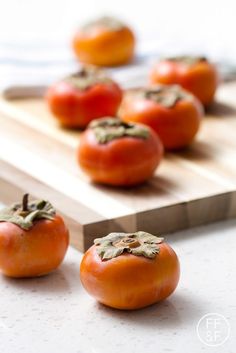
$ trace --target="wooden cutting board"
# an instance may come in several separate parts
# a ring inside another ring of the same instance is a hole
[[[50,199],[58,210],[65,218],[71,233],[71,242],[82,252],[91,245],[94,238],[104,235],[112,231],[128,231],[143,230],[157,234],[162,234],[236,216],[236,83],[231,83],[221,87],[218,93],[217,100],[204,120],[200,134],[194,144],[184,151],[177,153],[168,153],[153,179],[140,186],[127,189],[106,187],[92,184],[79,168],[76,162],[76,151],[79,141],[79,133],[61,129],[50,114],[42,99],[32,99],[5,101],[2,97],[0,105],[0,200],[6,203],[10,203],[21,198],[22,194],[27,191],[34,197]]]

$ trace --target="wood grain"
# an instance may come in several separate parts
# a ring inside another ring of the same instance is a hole
[[[219,91],[217,100],[208,111],[198,138],[192,146],[185,150],[174,154],[168,153],[154,177],[148,182],[138,187],[128,188],[114,188],[92,184],[79,168],[76,162],[76,151],[79,141],[80,132],[62,130],[48,111],[42,99],[31,99],[7,101],[2,98],[0,102],[0,183],[1,201],[8,203],[18,200],[23,192],[28,191],[35,197],[42,197],[50,199],[65,218],[71,231],[71,243],[82,251],[88,248],[96,237],[104,235],[112,231],[125,231],[146,230],[156,234],[169,232],[236,216],[236,140],[235,136],[236,124],[236,83],[223,85]]]

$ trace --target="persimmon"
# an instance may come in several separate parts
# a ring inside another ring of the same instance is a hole
[[[103,17],[87,24],[78,30],[73,39],[73,47],[76,55],[83,63],[96,65],[99,66],[115,66],[128,63],[134,57],[135,39],[133,31],[126,25],[117,19],[109,17]]]
[[[0,272],[6,276],[18,278],[23,277],[31,277],[45,275],[57,268],[63,260],[68,247],[69,239],[69,233],[61,216],[57,214],[52,205],[47,201],[43,200],[39,200],[28,202],[28,194],[24,195],[22,203],[17,203],[7,208],[3,209],[0,213]]]
[[[165,299],[174,291],[178,284],[180,273],[180,268],[178,258],[174,251],[163,239],[145,232],[137,232],[135,233],[112,233],[102,238],[95,239],[93,246],[88,249],[83,258],[81,263],[80,270],[81,281],[87,292],[97,300],[102,303],[113,308],[131,310],[145,307]]]
[[[193,140],[199,129],[203,114],[203,108],[200,102],[192,95],[188,92],[184,90],[179,86],[175,85],[160,85],[156,86],[140,89],[127,94],[124,98],[120,110],[120,117],[123,121],[133,123],[140,123],[145,124],[152,128],[158,135],[162,141],[166,150],[174,150],[182,148],[190,144]]]
[[[135,185],[143,182],[152,176],[162,157],[163,151],[162,143],[153,130],[140,124],[125,123],[115,118],[96,119],[89,125],[87,130],[81,136],[78,151],[78,161],[83,171],[88,174],[92,181],[117,186],[126,186]]]
[[[84,67],[78,72],[56,83],[49,88],[46,96],[49,107],[52,113],[57,119],[62,126],[70,128],[85,128],[90,121],[108,115],[116,115],[119,106],[122,99],[122,90],[119,85],[107,76],[104,72],[93,67]]]
[[[209,105],[213,101],[214,97],[219,81],[219,76],[215,65],[210,62],[204,57],[182,56],[176,57],[163,59],[156,63],[152,69],[150,75],[150,79],[151,83],[156,84],[178,84],[193,94],[205,105]]]

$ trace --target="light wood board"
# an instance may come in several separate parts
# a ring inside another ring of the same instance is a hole
[[[82,251],[88,248],[96,237],[104,235],[112,231],[128,231],[143,230],[158,234],[162,234],[236,216],[236,83],[231,83],[221,87],[218,92],[217,100],[204,120],[198,137],[191,147],[181,152],[167,154],[156,174],[149,182],[140,186],[127,189],[106,187],[92,184],[79,168],[76,161],[76,151],[79,141],[79,132],[63,130],[49,113],[43,99],[30,99],[6,101],[2,98],[0,102],[0,201],[10,203],[19,199],[24,192],[28,191],[34,197],[48,198],[64,217],[70,229],[72,244]]]

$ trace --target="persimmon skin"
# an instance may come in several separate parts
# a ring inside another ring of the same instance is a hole
[[[122,99],[122,90],[115,82],[103,83],[97,83],[85,90],[81,90],[76,88],[68,82],[62,81],[50,87],[47,93],[46,97],[49,108],[52,113],[58,120],[61,125],[68,128],[85,128],[91,120],[106,116],[115,116]]]
[[[167,59],[159,62],[155,64],[151,71],[150,76],[150,84],[178,84],[190,92],[198,98],[204,106],[209,105],[214,99],[215,94],[217,87],[219,83],[219,76],[215,66],[207,61],[200,61],[190,66],[182,62],[171,61]]]
[[[7,276],[16,278],[42,276],[56,269],[63,260],[67,250],[69,242],[69,233],[62,218],[57,214],[52,221],[44,219],[36,221],[32,228],[28,230],[24,230],[17,225],[9,222],[0,222],[0,269],[1,273]]]
[[[203,109],[200,102],[196,99],[191,100],[182,100],[176,103],[174,107],[170,108],[167,108],[149,99],[139,99],[128,97],[123,100],[120,110],[120,118],[126,122],[141,123],[149,126],[158,134],[166,150],[177,150],[188,146],[193,140],[199,129],[203,114]]]
[[[166,243],[159,243],[160,251],[154,259],[149,259],[142,256],[138,256],[126,253],[112,259],[106,261],[102,261],[98,254],[94,245],[86,252],[82,260],[80,268],[80,275],[82,284],[89,294],[101,303],[113,308],[120,309],[130,310],[142,308],[158,302],[167,298],[176,288],[179,280],[180,272],[179,262],[177,256],[172,248]]]
[[[116,66],[125,64],[131,61],[134,55],[135,42],[135,38],[134,34],[130,28],[126,26],[123,27],[118,30],[112,30],[103,26],[94,27],[87,31],[78,31],[74,37],[73,41],[73,45],[74,51],[79,60],[84,63],[99,66]]]
[[[97,143],[94,132],[90,129],[88,129],[80,136],[80,142],[77,154],[79,164],[83,171],[89,175],[92,181],[99,183],[117,186],[129,186],[139,184],[150,178],[159,164],[163,154],[163,147],[161,142],[154,132],[150,128],[150,134],[147,139],[130,137],[124,137],[116,139],[104,144]]]

